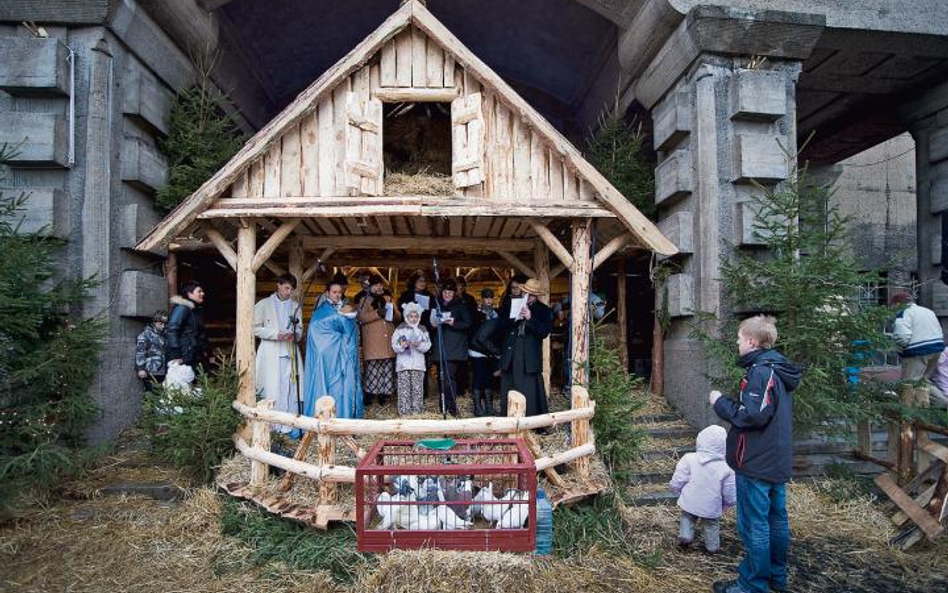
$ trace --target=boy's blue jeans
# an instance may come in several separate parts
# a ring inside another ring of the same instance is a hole
[[[745,476],[739,473],[736,476],[737,498],[737,523],[738,533],[744,547],[744,557],[738,567],[738,584],[745,593],[768,593],[771,586],[779,591],[787,588],[787,559],[790,540],[789,522],[786,507],[786,487],[784,483],[773,483]]]

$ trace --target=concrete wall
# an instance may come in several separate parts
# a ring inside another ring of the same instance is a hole
[[[167,120],[174,89],[147,64],[177,51],[175,60],[163,60],[164,77],[187,81],[190,72],[167,72],[185,56],[171,44],[148,56],[138,56],[106,26],[62,27],[46,26],[50,39],[36,39],[20,25],[0,25],[0,47],[19,58],[0,62],[0,141],[26,142],[1,190],[5,193],[28,192],[24,229],[47,228],[46,232],[70,239],[64,253],[64,269],[101,279],[85,309],[88,315],[104,314],[109,322],[108,338],[90,394],[103,411],[88,436],[93,444],[107,440],[134,422],[139,412],[141,387],[133,368],[135,338],[156,308],[167,308],[167,284],[163,276],[162,259],[130,252],[129,248],[164,215],[154,207],[153,194],[167,179],[167,165],[157,149],[157,142],[167,131]]]
[[[853,254],[864,270],[886,271],[894,283],[905,282],[917,268],[916,231],[916,177],[914,139],[907,133],[843,161],[833,167],[835,177],[833,203],[843,215],[851,217]]]

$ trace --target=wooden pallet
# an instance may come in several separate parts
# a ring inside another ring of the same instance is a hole
[[[232,496],[251,501],[268,511],[276,515],[301,522],[319,529],[326,529],[330,521],[355,521],[355,510],[341,505],[320,505],[313,507],[309,507],[289,502],[279,497],[262,495],[259,491],[244,483],[219,484],[222,489]]]

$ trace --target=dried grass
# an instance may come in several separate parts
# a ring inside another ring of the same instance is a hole
[[[142,497],[96,497],[82,500],[59,499],[25,513],[0,531],[0,561],[4,566],[0,589],[13,592],[53,591],[88,592],[115,591],[150,591],[254,593],[306,590],[336,591],[329,575],[322,573],[290,572],[280,567],[254,568],[248,559],[251,551],[233,539],[224,537],[219,530],[220,499],[212,490],[194,490],[182,504],[169,504]]]
[[[451,176],[422,169],[418,172],[410,174],[399,172],[387,173],[384,180],[384,194],[391,196],[452,196],[456,192]]]

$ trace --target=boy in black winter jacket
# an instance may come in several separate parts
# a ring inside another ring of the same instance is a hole
[[[726,460],[737,475],[737,499],[738,531],[744,547],[745,556],[739,566],[737,581],[717,581],[713,587],[714,593],[767,593],[771,590],[787,591],[787,556],[790,540],[789,524],[786,506],[786,482],[790,479],[792,466],[792,393],[800,383],[801,372],[780,353],[772,349],[778,336],[774,318],[761,315],[744,320],[739,327],[737,343],[740,355],[739,364],[746,369],[737,401],[723,396],[717,391],[711,391],[709,399],[717,415],[731,424],[727,440]]]

